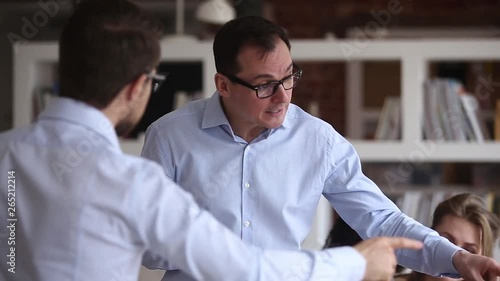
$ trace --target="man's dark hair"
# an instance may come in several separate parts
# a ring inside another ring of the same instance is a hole
[[[215,37],[213,47],[215,63],[217,72],[224,74],[230,74],[234,75],[241,71],[241,67],[237,61],[238,52],[245,46],[256,46],[262,48],[267,53],[275,48],[277,40],[281,39],[287,46],[290,51],[291,47],[287,32],[281,27],[264,18],[255,16],[248,16],[235,19],[230,21],[220,28]]]
[[[64,28],[59,43],[59,63],[60,95],[82,101],[101,109],[107,106],[116,96],[123,87],[147,71],[153,70],[159,63],[160,53],[159,40],[162,34],[162,26],[158,21],[131,2],[124,0],[88,0],[80,3]]]

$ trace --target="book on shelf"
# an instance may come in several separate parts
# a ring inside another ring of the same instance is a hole
[[[438,111],[434,114],[437,114],[439,118],[441,128],[444,133],[446,140],[454,140],[454,134],[452,130],[452,126],[456,126],[456,124],[453,124],[452,119],[450,119],[454,117],[454,113],[450,107],[450,103],[447,96],[448,94],[447,88],[448,84],[446,80],[438,79],[436,82],[437,91],[434,91],[435,94],[437,94],[438,104]]]
[[[400,208],[402,212],[420,222],[425,224],[425,223],[416,218],[419,213],[419,211],[423,211],[420,207],[421,202],[423,194],[422,192],[414,190],[411,191],[409,191],[405,192],[403,196],[396,200],[396,205]]]
[[[427,80],[424,84],[424,118],[423,122],[424,130],[424,135],[426,139],[431,140],[442,141],[446,139],[442,130],[442,123],[440,113],[440,103],[438,99],[438,81],[434,80]]]
[[[430,140],[458,140],[465,141],[465,136],[463,126],[463,116],[459,99],[458,93],[461,87],[457,81],[445,79],[433,79],[425,82],[424,106],[424,110],[426,118],[424,120],[424,133],[426,138]]]
[[[463,93],[460,97],[462,102],[463,109],[466,115],[464,120],[466,121],[467,131],[471,131],[470,139],[474,140],[481,143],[486,139],[490,139],[489,134],[484,121],[481,116],[479,112],[479,103],[476,97],[472,95],[467,93]]]
[[[389,96],[384,99],[384,103],[382,109],[378,122],[375,133],[375,139],[380,140],[396,140],[400,139],[401,133],[401,108],[400,97]]]
[[[443,86],[445,94],[446,106],[449,123],[449,127],[452,133],[452,139],[458,141],[467,141],[466,133],[466,129],[465,122],[466,117],[464,112],[462,108],[462,104],[460,98],[463,94],[464,90],[462,85],[457,80],[448,79],[443,81]]]
[[[424,112],[423,127],[424,135],[427,140],[444,141],[473,142],[477,142],[481,143],[492,138],[491,137],[480,111],[478,99],[473,95],[466,92],[460,82],[453,79],[432,79],[425,82],[424,87]]]

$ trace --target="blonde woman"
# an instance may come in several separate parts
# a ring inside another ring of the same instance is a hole
[[[500,227],[500,219],[494,214],[489,211],[483,201],[479,196],[468,193],[464,193],[452,197],[440,203],[435,210],[432,224],[432,228],[438,232],[441,236],[445,237],[455,244],[472,253],[492,257],[494,244],[497,238]],[[410,281],[455,280],[450,278],[438,278],[430,276],[417,272],[413,272],[407,280]]]

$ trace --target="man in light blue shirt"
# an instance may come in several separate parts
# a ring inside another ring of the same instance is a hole
[[[221,224],[209,213],[199,208],[191,196],[164,175],[160,166],[150,160],[122,154],[116,134],[124,135],[133,128],[142,115],[151,92],[165,77],[155,72],[160,56],[160,25],[136,6],[125,0],[89,0],[81,3],[64,29],[59,43],[60,61],[59,70],[61,97],[53,101],[31,126],[0,134],[0,166],[2,186],[0,190],[0,222],[0,280],[19,281],[89,281],[128,281],[137,280],[141,257],[146,249],[162,257],[199,280],[334,280],[386,279],[393,270],[394,249],[402,247],[419,248],[422,243],[402,238],[397,239],[385,238],[366,241],[353,248],[347,247],[336,250],[316,252],[282,251],[266,251],[247,245]],[[353,257],[352,261],[341,260],[346,255]],[[381,254],[384,260],[376,259]]]
[[[178,183],[193,195],[198,204],[209,211],[244,241],[260,247],[276,249],[298,249],[310,230],[319,198],[324,195],[342,218],[364,238],[383,236],[404,236],[425,242],[422,251],[401,250],[398,254],[398,262],[407,267],[434,275],[471,277],[483,274],[492,278],[500,272],[495,260],[470,254],[405,215],[362,173],[360,161],[353,146],[328,124],[310,115],[291,103],[292,90],[301,78],[302,71],[291,59],[289,39],[282,28],[262,18],[256,17],[243,17],[229,22],[221,28],[215,37],[213,47],[217,73],[215,77],[217,92],[210,98],[194,102],[157,120],[148,128],[142,155],[161,164],[166,175]],[[176,269],[153,255],[145,255],[143,264],[152,268]],[[163,279],[172,280],[192,280],[178,271],[170,270]]]

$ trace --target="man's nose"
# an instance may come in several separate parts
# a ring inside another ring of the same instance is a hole
[[[275,94],[271,97],[274,100],[272,101],[278,103],[283,102],[288,102],[289,98],[291,94],[292,89],[288,90],[285,90],[283,84],[278,84],[277,87]]]

